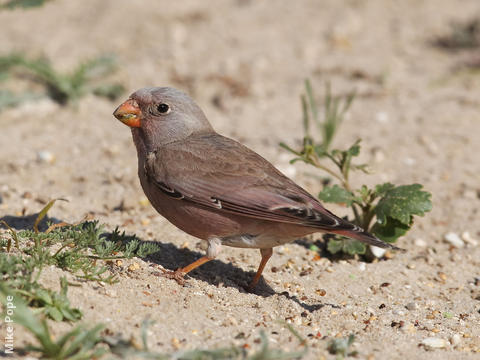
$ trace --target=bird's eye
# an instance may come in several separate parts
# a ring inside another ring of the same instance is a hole
[[[161,103],[157,105],[157,110],[160,114],[164,115],[169,113],[170,112],[170,108],[168,104],[162,103]]]

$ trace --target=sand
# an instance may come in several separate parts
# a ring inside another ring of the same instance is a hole
[[[480,220],[478,215],[480,200],[480,135],[479,102],[480,79],[476,73],[454,72],[464,61],[478,54],[478,50],[450,52],[432,46],[433,39],[449,32],[451,21],[465,21],[480,13],[480,3],[475,0],[451,1],[247,1],[168,1],[86,0],[80,1],[54,0],[39,8],[0,12],[0,54],[21,50],[30,56],[47,55],[59,69],[67,71],[81,60],[107,53],[116,53],[121,65],[113,79],[123,82],[129,93],[146,86],[175,86],[194,96],[218,132],[240,141],[261,154],[315,195],[322,187],[310,168],[288,164],[290,156],[277,145],[281,141],[297,145],[302,137],[300,96],[305,78],[310,78],[320,100],[328,80],[335,95],[357,89],[357,97],[333,145],[343,148],[362,138],[361,161],[371,163],[373,175],[355,174],[352,179],[353,186],[391,182],[397,184],[422,183],[433,195],[433,211],[423,218],[416,218],[414,227],[398,244],[409,251],[374,263],[356,259],[316,258],[305,244],[321,240],[321,235],[277,248],[264,273],[264,280],[254,295],[244,291],[260,260],[259,252],[225,247],[217,259],[192,272],[185,286],[156,275],[160,266],[171,270],[189,263],[205,252],[202,242],[177,230],[145,203],[136,173],[136,154],[129,130],[110,115],[119,103],[88,95],[74,107],[62,107],[49,100],[29,103],[0,113],[0,217],[37,213],[48,199],[62,197],[70,201],[57,203],[48,214],[60,220],[75,222],[88,213],[111,229],[117,227],[146,241],[157,241],[162,251],[153,258],[127,260],[118,270],[118,284],[83,283],[68,290],[72,304],[82,309],[86,324],[104,323],[111,333],[139,337],[139,324],[147,317],[156,322],[149,329],[149,343],[152,350],[166,352],[184,349],[240,345],[255,349],[262,329],[273,346],[288,350],[299,350],[298,342],[278,320],[291,323],[311,347],[306,359],[333,358],[326,349],[330,339],[356,334],[354,346],[362,359],[472,359],[480,357]],[[476,241],[457,249],[443,240],[446,232],[467,233]],[[62,271],[48,268],[42,276],[44,285],[57,288]],[[429,336],[445,340],[444,347],[432,350],[420,345]],[[39,151],[47,151],[55,158],[50,162],[37,160]],[[350,214],[347,208],[333,205],[328,208],[342,216]],[[57,335],[69,328],[67,323],[53,325]],[[16,347],[29,338],[19,328]],[[139,265],[135,271],[125,270],[132,262]],[[114,210],[123,202],[123,211]]]

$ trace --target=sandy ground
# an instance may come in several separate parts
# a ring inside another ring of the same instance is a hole
[[[432,39],[449,31],[449,23],[480,15],[478,0],[372,1],[170,1],[87,0],[81,1],[55,0],[38,9],[0,12],[0,54],[22,51],[32,56],[46,55],[61,69],[68,70],[83,59],[106,53],[116,53],[122,66],[116,76],[131,92],[143,86],[170,85],[186,90],[197,100],[217,130],[248,145],[315,194],[321,186],[301,168],[288,165],[289,156],[277,146],[281,140],[293,144],[302,137],[299,95],[305,78],[310,77],[320,97],[325,81],[330,81],[337,95],[356,88],[358,95],[335,143],[341,148],[363,138],[362,160],[372,164],[376,174],[355,176],[354,186],[390,181],[397,184],[422,183],[433,195],[434,209],[427,217],[417,219],[415,228],[398,243],[409,251],[375,263],[324,258],[319,260],[300,242],[276,248],[264,274],[265,281],[253,295],[243,291],[260,260],[259,251],[225,248],[217,259],[193,272],[186,286],[154,275],[160,265],[171,270],[188,263],[202,254],[202,243],[176,229],[145,204],[136,173],[136,155],[129,130],[110,115],[118,104],[90,96],[80,101],[77,109],[61,107],[45,100],[0,113],[0,216],[37,213],[46,199],[64,197],[70,201],[56,205],[49,215],[67,221],[78,221],[88,212],[112,229],[118,227],[147,241],[158,241],[162,250],[154,259],[125,261],[123,269],[134,261],[141,267],[133,272],[119,270],[119,282],[108,287],[92,283],[70,288],[71,302],[83,310],[85,323],[104,322],[111,332],[138,336],[141,321],[147,317],[155,321],[148,334],[151,348],[158,351],[246,344],[254,348],[263,328],[274,346],[295,351],[299,344],[278,320],[291,322],[311,347],[307,359],[330,358],[326,346],[329,339],[354,333],[360,358],[377,359],[396,358],[475,359],[480,357],[480,279],[480,246],[467,243],[463,248],[453,248],[442,239],[450,231],[480,239],[479,201],[480,191],[480,135],[479,102],[480,78],[475,74],[457,75],[452,71],[474,52],[447,53],[431,46]],[[419,345],[428,336],[446,340],[446,347],[430,351]],[[41,281],[56,288],[60,271],[49,268]],[[53,163],[37,161],[37,152],[47,150],[56,157]],[[340,215],[347,214],[345,207],[329,206]],[[67,324],[54,325],[56,333],[66,330]],[[19,328],[17,347],[26,339]],[[123,201],[124,211],[113,210]]]

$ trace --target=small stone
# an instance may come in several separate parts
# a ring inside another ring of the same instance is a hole
[[[372,253],[376,258],[380,258],[383,257],[387,250],[385,249],[374,246],[370,246],[370,249]]]
[[[380,111],[376,113],[375,118],[377,122],[381,123],[385,123],[389,122],[389,117],[388,113],[383,111]]]
[[[116,291],[112,289],[106,289],[105,291],[105,295],[110,297],[112,298],[116,298],[118,296]]]
[[[178,350],[181,347],[180,340],[176,338],[172,338],[171,341],[171,343],[174,348]]]
[[[422,340],[421,345],[425,346],[425,348],[430,349],[443,348],[447,346],[447,342],[443,339],[441,338],[429,337]]]
[[[131,264],[128,267],[128,271],[131,271],[132,272],[137,270],[140,269],[140,265],[137,263],[135,262]]]
[[[461,238],[464,242],[473,246],[477,246],[479,241],[471,237],[470,233],[468,231],[464,231],[461,235]]]
[[[453,346],[457,346],[459,345],[461,341],[461,337],[460,334],[456,333],[450,338],[450,342]]]
[[[36,155],[37,157],[37,161],[43,163],[48,163],[50,164],[54,162],[55,160],[55,156],[50,151],[44,150],[40,150],[42,151],[38,151]]]
[[[438,154],[439,150],[439,146],[430,138],[424,135],[421,135],[419,138],[419,142],[426,147],[430,154],[434,155]]]
[[[150,203],[147,197],[143,196],[138,200],[140,201],[138,201],[140,205],[144,207],[149,205]]]
[[[360,262],[362,263],[359,263],[358,268],[359,271],[365,271],[366,269],[366,264],[364,262]]]
[[[427,245],[426,241],[420,238],[418,239],[416,239],[414,243],[415,243],[416,246],[421,247],[426,247]]]
[[[227,326],[234,325],[234,326],[238,325],[238,322],[234,317],[230,316],[226,318],[222,324],[223,326]]]
[[[412,311],[413,310],[417,310],[419,307],[417,303],[415,302],[411,302],[406,305],[406,307],[407,309]]]
[[[376,163],[380,163],[384,161],[386,156],[385,155],[383,151],[380,151],[382,150],[378,148],[374,148],[372,151],[373,157],[373,161]]]
[[[412,269],[412,270],[416,268],[416,265],[412,263],[410,264],[408,264],[407,267],[408,269]]]
[[[401,316],[405,315],[405,312],[402,310],[394,309],[392,312],[392,314]]]
[[[464,242],[457,234],[453,232],[450,232],[444,235],[444,240],[456,248],[460,248],[464,247]]]

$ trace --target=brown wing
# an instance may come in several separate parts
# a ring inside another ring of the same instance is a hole
[[[148,156],[146,167],[147,177],[152,181],[165,193],[181,201],[190,201],[204,206],[258,219],[312,226],[326,231],[337,230],[356,230],[360,228],[337,217],[322,207],[320,203],[304,190],[282,174],[267,161],[259,155],[237,142],[217,134],[210,134],[188,138],[185,142],[168,144]]]

